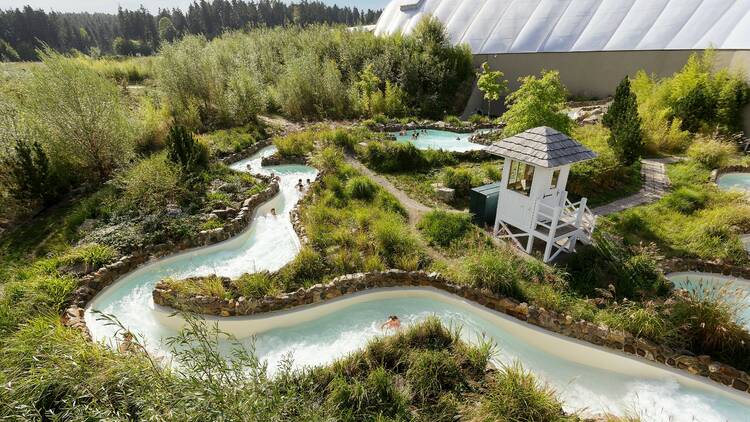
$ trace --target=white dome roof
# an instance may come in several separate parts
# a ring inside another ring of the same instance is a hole
[[[409,34],[424,15],[431,14],[445,23],[453,43],[467,43],[475,54],[620,50],[697,49],[713,48],[735,50],[750,49],[750,0],[392,0],[384,10],[375,29],[375,34],[388,34],[400,31]]]

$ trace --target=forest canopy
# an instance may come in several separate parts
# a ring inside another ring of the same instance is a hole
[[[192,3],[186,11],[179,9],[162,9],[155,15],[143,7],[136,10],[119,9],[117,14],[89,13],[68,13],[48,12],[28,6],[18,9],[0,10],[0,61],[38,60],[37,50],[46,46],[63,53],[78,51],[95,56],[99,54],[115,54],[129,56],[154,54],[163,42],[170,42],[177,38],[192,34],[201,34],[210,39],[218,36],[226,31],[263,27],[298,25],[304,26],[316,23],[355,25],[374,23],[379,15],[379,11],[327,5],[319,1],[307,1],[287,3],[277,0],[200,0]]]

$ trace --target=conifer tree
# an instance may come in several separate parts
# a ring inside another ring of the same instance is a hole
[[[208,166],[208,156],[206,148],[201,144],[196,142],[192,134],[184,126],[176,125],[171,128],[166,140],[166,144],[169,160],[177,164],[187,175],[196,173]]]
[[[615,152],[620,162],[625,165],[630,165],[637,161],[642,155],[644,147],[643,135],[641,127],[641,120],[638,114],[637,96],[631,91],[629,78],[625,77],[617,87],[613,102],[608,111],[603,117],[602,122],[611,132],[608,142]]]

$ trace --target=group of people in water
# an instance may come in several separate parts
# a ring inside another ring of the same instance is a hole
[[[412,140],[414,140],[418,139],[419,135],[422,134],[427,134],[427,129],[417,129],[419,130],[414,130],[411,135]],[[402,129],[399,133],[400,136],[406,136],[408,132],[404,129]]]
[[[298,184],[297,182],[296,187],[300,192],[304,190],[305,186],[309,186],[311,183],[311,179],[307,178],[305,183],[303,183],[303,179],[298,179]],[[270,210],[271,215],[276,216],[277,212],[275,208],[271,208],[271,212]]]
[[[411,134],[411,140],[416,140],[419,138],[420,134],[428,134],[427,129],[417,129],[419,130],[414,130]],[[408,132],[407,130],[403,129],[399,132],[399,136],[407,136]],[[460,136],[456,136],[456,140],[461,140]]]

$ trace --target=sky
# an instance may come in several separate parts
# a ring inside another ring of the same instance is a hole
[[[141,4],[148,9],[155,13],[160,8],[170,8],[177,7],[186,9],[194,0],[0,0],[0,9],[20,8],[26,5],[30,5],[35,8],[41,8],[48,11],[53,10],[61,12],[93,12],[116,13],[119,5],[127,9],[135,9],[139,8]],[[374,9],[383,8],[390,0],[321,0],[325,3],[369,9],[368,8]]]

